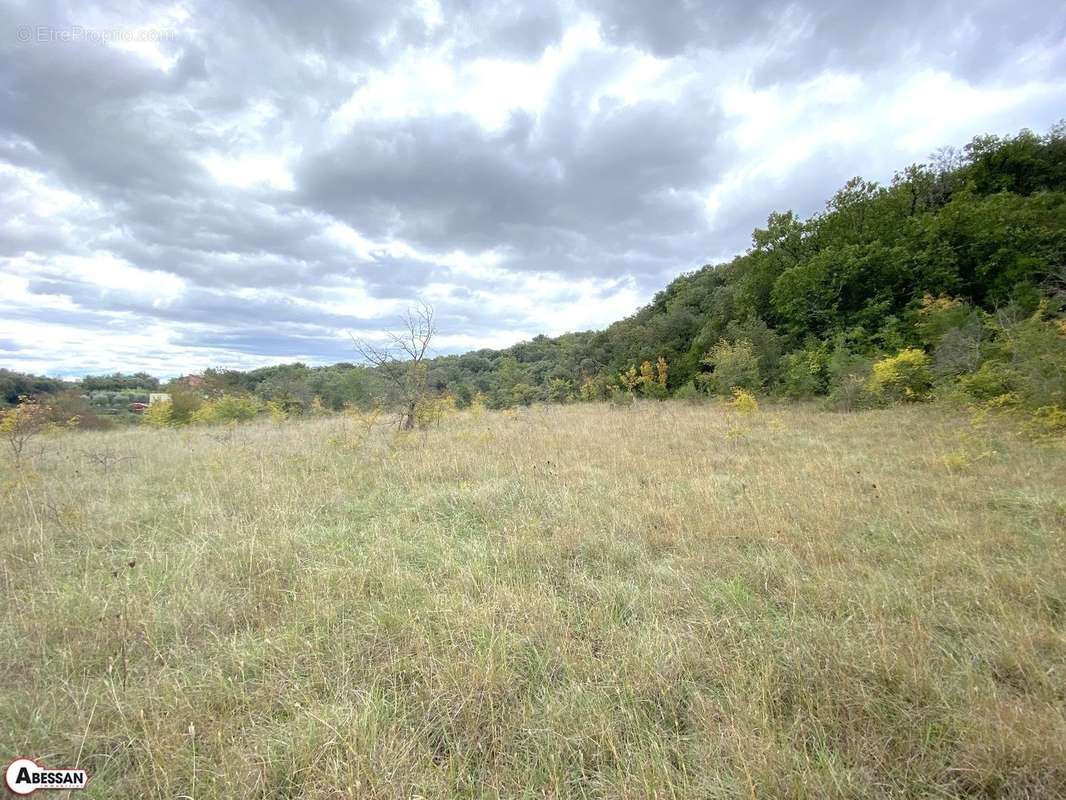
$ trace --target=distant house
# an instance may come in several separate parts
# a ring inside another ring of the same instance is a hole
[[[149,405],[161,402],[169,402],[171,399],[170,393],[149,393]]]
[[[134,402],[130,403],[128,407],[131,412],[136,413],[141,413],[149,407],[149,404],[141,402]]]
[[[178,382],[183,384],[191,389],[198,389],[202,388],[204,381],[203,377],[200,375],[191,374],[191,375],[184,376],[178,379]]]

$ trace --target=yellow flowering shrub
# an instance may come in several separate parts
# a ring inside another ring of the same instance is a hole
[[[169,427],[173,425],[173,403],[169,400],[153,403],[142,413],[141,417],[142,423],[151,427],[160,428]]]
[[[933,377],[930,367],[930,359],[924,351],[916,348],[906,348],[895,355],[875,361],[867,387],[872,396],[884,400],[894,400],[917,401],[927,397],[932,386]]]
[[[759,405],[755,396],[748,390],[738,387],[734,387],[732,391],[733,396],[728,405],[734,410],[743,413],[753,413],[759,410]]]

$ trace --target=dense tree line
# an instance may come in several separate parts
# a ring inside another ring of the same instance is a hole
[[[973,386],[975,373],[997,374],[1003,396],[1014,391],[1044,405],[1066,401],[1061,315],[1066,297],[1066,125],[1060,124],[1043,137],[1026,130],[1011,138],[977,137],[961,151],[942,150],[928,164],[909,165],[886,187],[855,177],[829,200],[824,211],[804,220],[789,212],[770,214],[766,227],[754,231],[750,250],[726,264],[710,265],[675,280],[638,312],[603,331],[537,338],[502,351],[482,351],[437,359],[430,365],[431,384],[460,398],[481,391],[495,405],[570,397],[602,397],[625,390],[625,373],[666,359],[668,392],[729,391],[734,385],[794,397],[844,392],[855,377],[871,378],[875,362],[913,348],[927,355],[927,369],[938,384]],[[1039,360],[1048,379],[1039,391],[1025,360]]]
[[[633,315],[600,331],[538,337],[502,350],[482,350],[427,360],[425,378],[431,392],[451,395],[460,407],[479,398],[494,408],[526,403],[730,392],[735,388],[796,398],[827,395],[844,408],[896,394],[905,400],[953,391],[981,401],[1017,402],[1033,408],[1066,408],[1066,124],[1061,123],[1043,137],[1026,130],[1012,137],[981,136],[960,150],[942,149],[927,163],[907,166],[885,186],[854,177],[829,200],[823,212],[802,220],[790,211],[771,213],[765,227],[754,230],[750,249],[726,264],[709,265],[676,279]],[[380,369],[349,363],[317,368],[295,363],[247,371],[207,370],[195,383],[202,396],[249,395],[290,411],[372,405],[389,392]],[[61,389],[58,382],[0,371],[2,399]],[[155,388],[159,383],[148,375],[86,377],[82,389]],[[172,391],[190,387],[180,381],[169,384]]]
[[[13,371],[8,369],[0,368],[0,407],[7,406],[12,406],[18,403],[20,397],[32,397],[44,395],[53,395],[74,387],[74,383],[55,378],[51,378]]]

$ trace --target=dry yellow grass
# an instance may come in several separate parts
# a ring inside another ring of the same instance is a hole
[[[450,417],[437,429],[402,436],[379,427],[365,440],[357,423],[340,418],[225,428],[66,434],[41,440],[22,473],[0,466],[3,618],[0,622],[1,753],[33,756],[49,766],[88,768],[90,797],[359,797],[1058,797],[1066,795],[1066,463],[1061,445],[1035,444],[925,406],[841,416],[795,406],[746,413],[666,402],[628,409],[603,406],[556,407]]]

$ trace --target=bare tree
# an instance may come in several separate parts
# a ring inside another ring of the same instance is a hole
[[[1047,295],[1054,300],[1062,303],[1066,306],[1066,264],[1059,263],[1051,267],[1047,272],[1042,283],[1042,285]]]
[[[415,425],[416,411],[427,393],[427,366],[425,362],[431,341],[436,333],[433,307],[421,301],[415,308],[409,309],[403,320],[403,331],[386,333],[386,344],[379,345],[351,336],[356,349],[364,361],[376,368],[390,386],[400,410],[399,428],[410,431]]]

